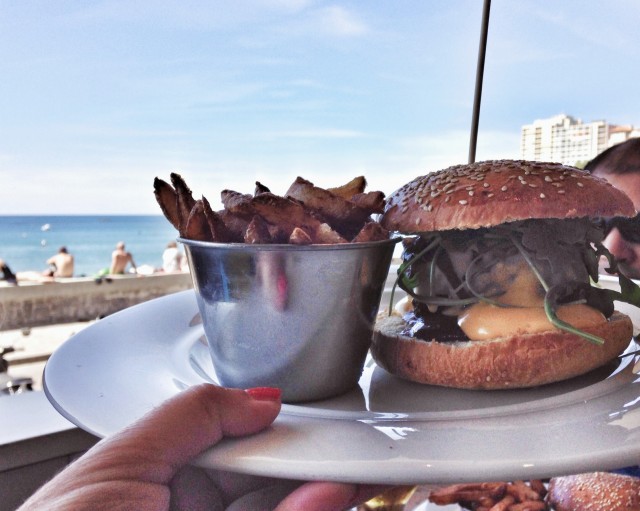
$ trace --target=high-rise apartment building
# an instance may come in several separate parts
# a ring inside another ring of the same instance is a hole
[[[604,120],[585,123],[581,120],[567,115],[558,115],[548,119],[536,120],[531,124],[522,127],[521,138],[521,157],[528,160],[560,162],[564,164],[573,165],[590,160],[609,146],[616,144],[632,137],[640,137],[640,129],[629,126],[622,126],[610,125]]]

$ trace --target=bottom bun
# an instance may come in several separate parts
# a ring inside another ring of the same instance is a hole
[[[555,478],[551,479],[547,499],[555,511],[636,511],[640,510],[640,479],[630,476],[611,473],[596,472]]]
[[[507,338],[485,341],[470,341],[447,343],[434,341],[428,342],[401,335],[407,324],[400,316],[380,317],[376,324],[371,351],[373,357],[379,366],[391,373],[415,382],[465,389],[499,389],[531,387],[563,380],[580,375],[601,366],[614,359],[626,349],[632,337],[633,327],[629,317],[616,311],[607,322],[585,330],[604,339],[604,345],[596,345],[580,337],[557,329],[542,333],[517,335]]]

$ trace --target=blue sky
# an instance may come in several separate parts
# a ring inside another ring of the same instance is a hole
[[[153,177],[180,171],[198,195],[204,194],[215,204],[223,187],[251,193],[257,179],[281,194],[298,174],[322,186],[335,186],[359,174],[367,176],[371,188],[389,193],[414,177],[467,159],[482,0],[367,1],[255,0],[206,1],[128,0],[0,0],[0,214],[159,213],[152,192]],[[564,112],[587,121],[605,119],[611,123],[640,125],[639,77],[640,71],[640,4],[634,0],[493,0],[477,159],[519,157],[520,126]]]

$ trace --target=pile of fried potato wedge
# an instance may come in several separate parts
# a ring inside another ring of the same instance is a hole
[[[245,194],[226,189],[221,192],[222,210],[214,211],[206,198],[195,199],[191,190],[180,174],[170,173],[170,183],[156,177],[154,181],[154,193],[164,215],[185,239],[223,243],[274,244],[295,244],[300,245],[379,241],[389,238],[389,232],[372,219],[372,215],[382,213],[385,205],[385,195],[379,191],[365,192],[366,180],[360,176],[339,187],[323,189],[302,178],[298,177],[283,196],[276,195],[258,181],[253,194]]]

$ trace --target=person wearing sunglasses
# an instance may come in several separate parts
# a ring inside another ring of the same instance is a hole
[[[602,152],[585,166],[585,170],[608,181],[614,186],[625,192],[631,199],[637,211],[640,211],[640,138],[633,138],[613,146]],[[619,262],[619,268],[626,276],[636,279],[640,279],[640,214],[632,218],[619,218],[607,219],[604,223],[606,236],[604,244]]]

